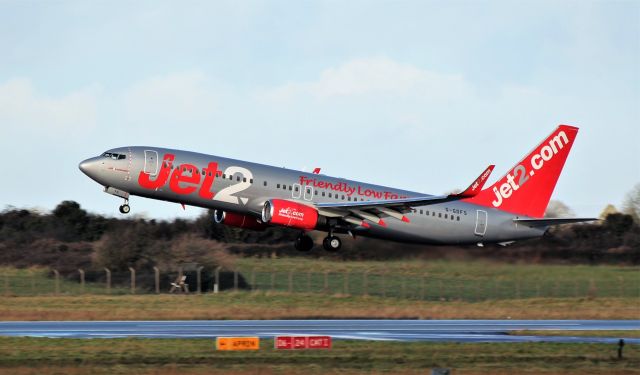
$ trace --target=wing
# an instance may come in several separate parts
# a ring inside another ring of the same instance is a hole
[[[317,203],[316,206],[320,214],[329,217],[339,217],[352,224],[365,226],[369,226],[364,220],[368,220],[381,225],[387,225],[382,218],[388,216],[408,223],[409,219],[403,214],[411,211],[412,207],[429,205],[463,199],[472,197],[479,193],[493,170],[494,165],[490,165],[483,172],[470,186],[461,193],[448,195],[436,196],[427,195],[423,196],[388,200],[340,202]]]

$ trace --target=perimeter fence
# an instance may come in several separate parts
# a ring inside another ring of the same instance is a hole
[[[25,270],[0,270],[0,290],[7,296],[63,295],[146,294],[209,294],[237,292],[309,294],[379,297],[418,300],[461,301],[475,301],[505,299],[544,298],[587,298],[610,297],[640,298],[640,285],[635,278],[597,279],[588,278],[572,279],[539,280],[510,278],[441,278],[427,274],[415,274],[384,272],[340,272],[316,269],[305,271],[297,270],[231,269],[194,267],[185,269],[163,270],[156,268],[152,270],[136,270],[132,268],[125,272],[117,272],[106,269],[89,271],[80,269],[73,272],[37,269]]]

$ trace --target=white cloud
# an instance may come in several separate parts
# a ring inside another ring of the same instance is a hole
[[[207,119],[215,112],[219,99],[210,88],[207,77],[202,72],[180,72],[162,76],[154,77],[137,83],[127,89],[122,95],[126,119],[130,122],[141,124],[146,124],[151,121],[156,122],[171,123],[176,126],[185,121],[192,122]]]
[[[387,58],[376,57],[350,60],[336,67],[329,68],[322,71],[318,79],[313,81],[286,84],[269,90],[263,93],[266,98],[277,101],[287,101],[300,96],[311,96],[317,99],[325,99],[352,96],[379,95],[390,96],[417,95],[438,98],[460,96],[469,94],[470,88],[461,75],[439,73],[419,68],[413,65],[400,63]]]
[[[96,123],[97,89],[93,87],[86,88],[57,97],[52,97],[37,93],[29,79],[17,78],[0,85],[0,126],[17,129],[34,129],[46,133],[52,133],[63,131],[79,130],[94,127]]]

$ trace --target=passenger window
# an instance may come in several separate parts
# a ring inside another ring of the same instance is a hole
[[[250,183],[252,184],[253,183],[253,179],[250,179]]]
[[[292,186],[290,186],[287,188],[291,191],[292,190]]]
[[[267,181],[264,181],[263,184],[263,186],[267,186]]]
[[[331,198],[332,197],[332,193],[328,193],[328,197]]]
[[[445,214],[444,218],[447,219],[448,218],[448,214]]]
[[[347,200],[350,201],[351,201],[351,197],[347,197]]]
[[[299,190],[298,186],[296,186],[295,189],[296,192],[300,191]]]
[[[238,176],[240,175],[236,176],[236,181],[238,181],[239,183],[240,179],[240,176]]]
[[[460,221],[460,216],[457,216],[457,221]]]
[[[343,201],[345,198],[345,197],[343,194],[341,198]]]
[[[423,214],[423,210],[421,210],[418,212],[422,215]]]
[[[438,217],[441,218],[442,217],[442,213],[438,213]]]
[[[322,195],[324,197],[325,197],[325,193],[323,190]]]
[[[318,190],[315,190],[315,195],[318,195]]]
[[[279,189],[280,188],[280,184],[277,184],[277,188]],[[265,185],[266,187],[266,184]]]
[[[246,177],[244,177],[242,178],[243,182],[246,182]]]
[[[226,179],[226,174],[222,174],[222,178],[225,179]]]

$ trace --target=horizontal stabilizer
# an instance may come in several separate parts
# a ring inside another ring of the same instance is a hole
[[[567,224],[583,222],[596,221],[600,219],[594,218],[542,218],[540,219],[512,219],[517,224],[522,224],[526,225],[530,227],[543,227],[555,225]]]

